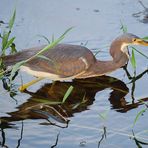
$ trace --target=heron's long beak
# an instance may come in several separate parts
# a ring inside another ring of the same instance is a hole
[[[136,42],[139,46],[140,45],[148,46],[148,41],[146,41],[142,39],[141,40],[140,38],[136,40]]]

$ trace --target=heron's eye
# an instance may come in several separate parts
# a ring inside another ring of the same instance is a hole
[[[138,39],[134,38],[133,41],[134,42]]]

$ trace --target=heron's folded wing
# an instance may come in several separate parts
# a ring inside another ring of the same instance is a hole
[[[62,58],[62,57],[58,59],[47,59],[42,57],[38,57],[28,62],[23,66],[25,66],[29,67],[31,70],[40,72],[44,72],[52,74],[55,74],[62,78],[67,77],[75,76],[81,74],[87,70],[90,65],[86,60],[87,59],[79,58]]]

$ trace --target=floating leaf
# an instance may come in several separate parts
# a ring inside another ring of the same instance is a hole
[[[65,102],[71,93],[74,87],[72,86],[70,86],[66,92],[63,98],[62,103],[66,103]]]

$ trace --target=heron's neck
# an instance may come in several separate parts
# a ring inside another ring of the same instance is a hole
[[[121,42],[123,41],[118,40],[118,37],[117,39],[113,41],[110,47],[110,55],[112,56],[114,63],[115,64],[121,67],[125,65],[127,62],[129,58],[127,46],[128,46],[128,44]]]
[[[111,45],[110,49],[110,53],[112,57],[112,60],[108,61],[101,61],[97,60],[95,64],[88,69],[83,75],[79,76],[79,78],[85,78],[89,77],[100,76],[111,72],[119,68],[120,68],[126,64],[129,58],[128,53],[126,48],[127,44],[123,44],[123,42],[120,42],[115,40]]]
[[[118,67],[119,66],[115,65],[114,61],[97,61],[96,66],[97,67],[98,67],[95,71],[96,74],[98,74],[102,75],[107,74],[117,69]]]
[[[111,46],[110,49],[110,53],[112,57],[112,60],[108,61],[96,61],[96,63],[90,71],[93,71],[92,76],[94,72],[94,76],[97,76],[106,74],[111,72],[115,70],[124,66],[127,62],[129,58],[127,49],[126,46],[128,45],[119,42],[118,40],[118,42],[114,41]]]

